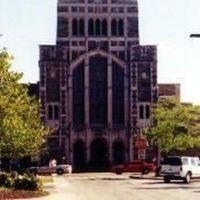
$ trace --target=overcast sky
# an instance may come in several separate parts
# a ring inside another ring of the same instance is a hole
[[[182,101],[192,102],[196,104],[200,104],[200,39],[189,39],[190,33],[200,33],[200,0],[139,0],[140,24],[140,44],[154,44],[158,45],[158,81],[161,83],[181,83],[181,97]],[[36,82],[39,80],[38,61],[39,51],[38,44],[54,44],[56,35],[56,0],[0,0],[0,31],[3,35],[0,39],[0,47],[7,47],[10,53],[14,54],[15,60],[13,63],[13,69],[24,73],[23,82]]]

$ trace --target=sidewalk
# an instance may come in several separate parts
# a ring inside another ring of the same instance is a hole
[[[49,183],[46,183],[44,186],[44,191],[49,193],[47,196],[35,198],[27,199],[28,200],[56,200],[57,198],[57,194],[59,197],[56,184],[54,177],[53,178],[53,182]],[[60,200],[60,199],[58,196],[59,200]]]
[[[74,199],[82,199],[80,192],[75,192],[79,190],[72,185],[71,187],[71,181],[72,180],[77,183],[77,186],[80,186],[80,182],[82,185],[82,181],[87,180],[97,180],[95,181],[104,180],[109,181],[109,180],[113,181],[118,180],[122,181],[126,179],[126,180],[131,179],[136,179],[140,180],[144,179],[149,180],[161,180],[164,178],[160,177],[155,177],[155,173],[150,173],[146,175],[141,175],[140,173],[126,174],[126,173],[121,175],[105,174],[100,174],[96,175],[95,173],[90,175],[82,174],[74,174],[72,179],[69,181],[66,181],[67,177],[65,176],[57,176],[53,177],[54,182],[52,183],[45,184],[44,190],[50,193],[49,194],[49,195],[44,197],[29,199],[27,200],[66,200],[66,198],[71,200]]]
[[[65,189],[68,188],[69,184],[66,180],[67,178],[68,177],[64,175],[62,176],[53,175],[53,183],[46,184],[44,187],[44,191],[50,192],[48,193],[50,194],[44,197],[37,198],[31,199],[27,199],[30,200],[66,200],[67,195],[69,198],[67,199],[73,199],[73,193],[69,193],[68,190]]]

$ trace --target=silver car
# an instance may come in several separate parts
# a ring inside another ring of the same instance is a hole
[[[48,166],[32,167],[30,167],[29,172],[35,174],[51,174],[55,173],[59,175],[65,174],[66,173],[71,174],[72,172],[72,166],[68,164],[60,164],[62,165],[57,165],[52,167]]]

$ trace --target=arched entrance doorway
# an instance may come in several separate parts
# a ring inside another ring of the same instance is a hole
[[[75,142],[73,148],[73,161],[74,169],[78,171],[82,171],[85,170],[86,164],[86,148],[85,143],[81,140],[79,140]]]
[[[121,164],[125,162],[125,146],[123,142],[123,141],[118,140],[114,142],[112,147],[113,155],[113,164]]]
[[[90,161],[91,169],[94,170],[103,171],[107,169],[109,165],[108,147],[108,144],[106,140],[102,138],[97,138],[99,139],[95,139],[91,144],[91,147],[90,151],[91,153],[91,157]]]

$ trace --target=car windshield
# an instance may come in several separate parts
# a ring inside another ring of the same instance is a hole
[[[182,163],[181,158],[177,157],[165,157],[162,164],[165,165],[170,165],[177,166],[182,165]]]

